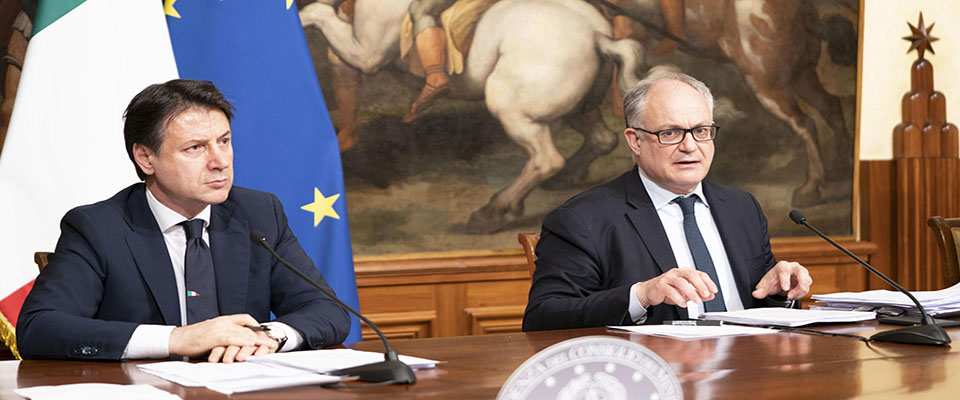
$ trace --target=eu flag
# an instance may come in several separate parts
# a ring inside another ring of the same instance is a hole
[[[237,185],[275,193],[283,203],[292,230],[340,299],[358,309],[358,303],[340,157],[335,133],[325,105],[296,7],[291,0],[165,1],[169,29],[180,78],[211,80],[237,109],[232,124]],[[348,342],[360,341],[360,323],[354,316]]]

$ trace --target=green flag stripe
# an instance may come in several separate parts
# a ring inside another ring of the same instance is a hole
[[[37,9],[36,16],[34,20],[32,36],[34,36],[38,33],[75,8],[87,0],[40,0]]]

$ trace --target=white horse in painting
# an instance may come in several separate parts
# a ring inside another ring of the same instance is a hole
[[[513,182],[493,195],[487,204],[471,214],[466,228],[473,233],[495,232],[504,228],[508,218],[523,215],[523,201],[532,190],[549,178],[556,176],[553,182],[568,183],[584,178],[591,162],[615,148],[619,137],[603,123],[598,106],[612,75],[612,61],[620,65],[619,84],[624,90],[639,82],[635,72],[643,62],[642,49],[638,42],[628,39],[612,40],[612,28],[597,9],[582,0],[503,0],[489,8],[478,22],[462,73],[451,77],[454,98],[485,100],[486,107],[501,123],[508,136],[525,150],[529,157],[520,174]],[[399,59],[401,27],[410,0],[355,0],[353,23],[338,18],[332,0],[323,0],[305,7],[299,12],[303,26],[320,28],[337,57],[332,58],[340,86],[351,79],[340,79],[350,74],[338,61],[370,75]],[[554,147],[551,129],[559,121],[566,122],[586,138],[580,149],[567,160]],[[340,104],[341,118],[355,118],[356,106]]]

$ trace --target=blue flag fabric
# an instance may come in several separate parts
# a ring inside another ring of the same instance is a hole
[[[236,108],[236,116],[232,122],[236,184],[276,194],[282,202],[292,230],[340,299],[358,309],[358,303],[341,163],[335,132],[329,117],[296,8],[290,0],[168,1],[166,7],[167,21],[180,78],[211,80]],[[360,341],[360,322],[353,316],[348,342]]]

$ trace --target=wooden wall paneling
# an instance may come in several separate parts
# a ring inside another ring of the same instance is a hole
[[[437,313],[431,310],[423,311],[396,312],[384,313],[368,313],[364,315],[377,324],[383,334],[390,340],[401,339],[413,339],[439,336],[437,333],[438,317]],[[362,334],[363,340],[377,340],[378,337],[372,329],[365,325],[362,327]]]
[[[861,161],[860,198],[860,225],[861,239],[875,244],[878,248],[871,256],[871,265],[881,272],[891,277],[897,277],[898,244],[896,228],[898,215],[896,211],[897,192],[896,187],[896,170],[894,160],[869,160]],[[885,289],[889,286],[882,280],[870,274],[866,289]]]
[[[531,282],[528,278],[524,280],[512,280],[494,281],[472,282],[467,284],[467,307],[479,307],[498,306],[516,304],[525,304],[527,300]]]
[[[420,310],[436,310],[436,295],[433,286],[413,283],[406,285],[380,286],[368,287],[358,286],[360,311],[364,313],[381,313]]]
[[[917,232],[915,221],[919,219],[920,209],[916,196],[910,195],[917,193],[922,189],[920,185],[922,178],[919,174],[919,159],[913,158],[896,159],[896,190],[897,196],[896,207],[898,211],[895,228],[898,251],[897,265],[900,266],[894,279],[908,289],[912,289],[917,281],[917,270],[916,266],[920,265],[920,261],[917,257],[919,252],[910,250],[920,241],[916,236]]]
[[[525,308],[525,305],[508,305],[504,306],[471,307],[464,310],[469,320],[469,334],[474,335],[500,333],[518,332],[522,331],[522,321]]]
[[[459,336],[467,334],[467,327],[469,323],[467,316],[463,314],[462,310],[466,308],[467,304],[466,293],[466,285],[461,283],[456,284],[441,284],[435,286],[436,301],[438,314],[443,316],[438,327],[438,336]]]
[[[391,338],[413,338],[481,334],[519,331],[530,285],[527,264],[521,249],[499,255],[455,256],[444,258],[434,256],[420,260],[410,257],[392,261],[386,258],[355,261],[361,310]],[[829,244],[800,238],[799,242],[779,240],[772,243],[772,250],[778,259],[798,261],[808,267],[815,279],[813,293],[865,290],[866,286],[866,272]],[[877,246],[866,242],[842,241],[843,245],[859,256],[868,260],[877,250]],[[364,339],[373,339],[373,332],[365,326]]]
[[[801,242],[777,243],[772,244],[772,251],[777,259],[799,262],[808,269],[814,281],[811,291],[803,300],[804,305],[813,304],[809,297],[814,294],[822,294],[840,291],[859,291],[866,290],[868,271],[828,243],[819,241],[805,241]],[[877,246],[872,243],[851,241],[840,241],[840,244],[865,261],[870,263],[872,255],[877,251]]]

